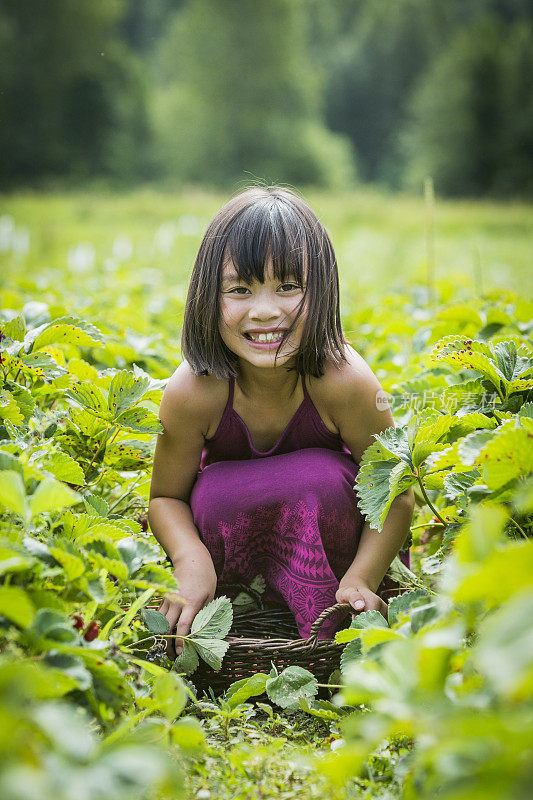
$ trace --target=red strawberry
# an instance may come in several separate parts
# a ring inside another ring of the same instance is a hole
[[[98,636],[99,628],[99,623],[96,621],[94,621],[89,624],[84,634],[84,638],[87,642],[91,642]]]

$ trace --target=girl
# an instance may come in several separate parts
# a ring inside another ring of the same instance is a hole
[[[303,638],[320,612],[336,602],[349,602],[355,611],[375,609],[386,615],[384,575],[408,536],[414,501],[412,489],[394,500],[381,533],[369,528],[358,509],[353,488],[362,454],[374,440],[373,436],[394,424],[390,408],[375,401],[382,388],[371,369],[343,336],[340,317],[337,264],[332,244],[319,219],[299,196],[285,188],[251,188],[231,199],[215,216],[204,235],[194,266],[185,309],[182,341],[183,361],[169,380],[162,397],[159,417],[165,431],[157,439],[148,513],[151,529],[173,563],[180,596],[167,596],[160,609],[178,635],[186,635],[197,612],[214,598],[217,582],[249,581],[260,572],[267,581],[266,600],[289,605]],[[330,638],[344,617],[327,619],[319,635]],[[182,639],[167,640],[170,658],[182,651]],[[409,566],[408,553],[401,555]]]

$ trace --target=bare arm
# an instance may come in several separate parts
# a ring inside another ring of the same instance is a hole
[[[198,471],[204,439],[205,422],[208,411],[207,398],[200,379],[192,371],[185,361],[172,376],[163,394],[158,415],[165,431],[158,436],[154,457],[148,514],[151,530],[171,560],[179,589],[179,597],[172,595],[166,597],[159,610],[167,617],[172,632],[177,622],[176,633],[186,635],[194,618],[200,609],[213,599],[216,590],[217,578],[211,555],[201,540],[199,532],[194,524],[189,499]],[[181,649],[181,639],[176,650],[173,640],[168,640],[167,653],[172,659]]]

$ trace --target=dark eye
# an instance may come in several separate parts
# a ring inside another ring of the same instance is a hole
[[[240,291],[241,290],[248,291],[246,287],[236,287],[232,289],[231,289],[229,293],[235,293]]]
[[[288,287],[290,287],[291,291],[293,289],[297,289],[301,288],[296,284],[288,283],[287,284],[283,284],[281,288]]]

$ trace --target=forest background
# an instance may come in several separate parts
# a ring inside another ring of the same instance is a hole
[[[217,0],[53,0],[2,0],[0,7],[0,104],[3,123],[0,127],[0,178],[4,187],[76,185],[97,179],[120,187],[146,182],[178,187],[193,183],[226,189],[254,179],[339,189],[370,182],[386,189],[419,190],[425,175],[431,175],[439,195],[530,198],[533,193],[533,94],[533,2],[529,0]]]

